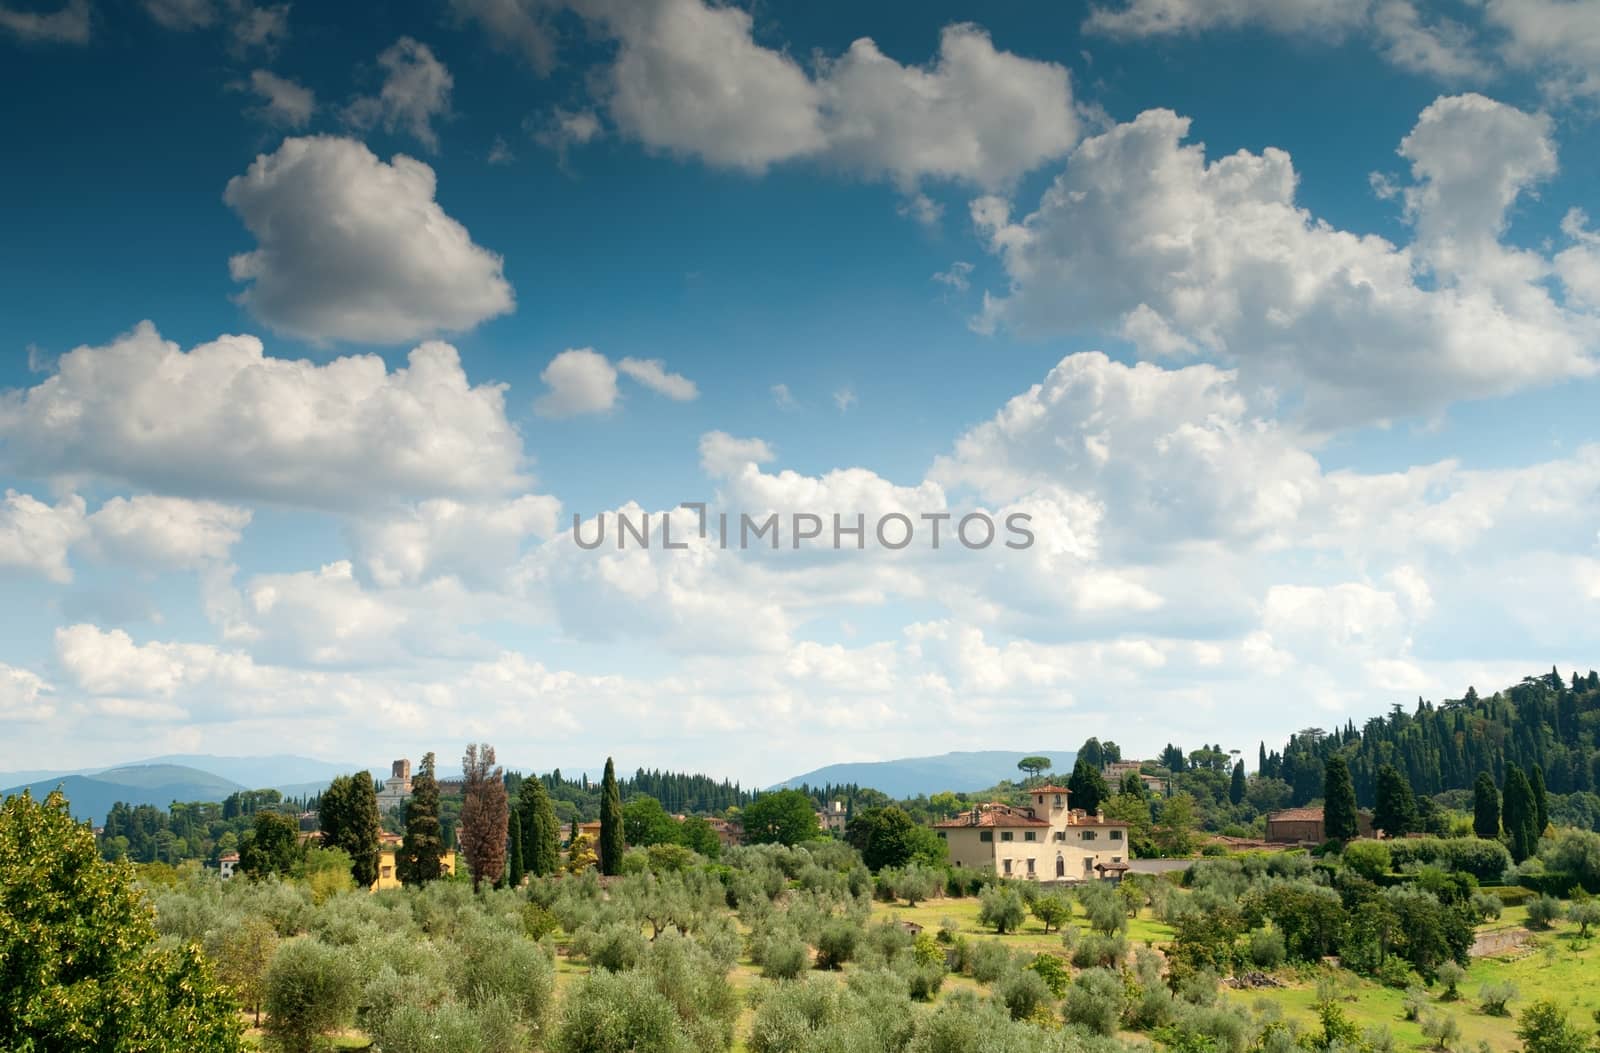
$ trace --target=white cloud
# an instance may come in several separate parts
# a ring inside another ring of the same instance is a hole
[[[19,10],[8,5],[0,5],[0,31],[8,32],[26,42],[86,44],[91,35],[91,16],[88,0],[68,0],[60,9],[48,12]]]
[[[959,292],[966,292],[970,287],[970,276],[975,267],[972,263],[964,261],[954,261],[946,272],[937,272],[931,276],[931,280],[935,281]]]
[[[448,574],[477,585],[495,586],[497,576],[516,561],[526,540],[551,537],[556,531],[560,503],[555,498],[539,495],[525,495],[505,502],[469,503],[446,499],[424,501],[402,514],[375,521],[359,521],[353,528],[356,551],[374,581],[384,587],[418,584]]]
[[[561,418],[609,411],[617,401],[617,371],[606,357],[590,348],[567,349],[554,358],[539,375],[548,390],[534,401],[535,412],[547,417]]]
[[[1199,33],[1207,30],[1259,24],[1279,33],[1315,33],[1338,37],[1360,26],[1370,11],[1371,0],[1126,0],[1119,6],[1095,6],[1085,24],[1086,30],[1113,36],[1144,37]]]
[[[315,96],[312,90],[264,69],[251,71],[248,88],[263,101],[256,111],[261,119],[270,124],[296,129],[301,128],[308,124],[316,108]]]
[[[525,125],[531,130],[534,139],[539,145],[556,153],[560,164],[566,165],[570,149],[595,141],[604,135],[604,130],[597,115],[590,109],[570,111],[557,107],[542,121]]]
[[[506,418],[502,386],[470,386],[454,347],[429,342],[411,352],[408,367],[390,373],[377,355],[337,358],[323,365],[269,357],[254,336],[227,336],[185,352],[143,323],[105,347],[81,347],[60,357],[57,373],[31,388],[0,393],[0,446],[13,469],[41,475],[100,478],[162,493],[215,498],[252,498],[302,506],[348,509],[430,497],[500,495],[523,484],[521,440]]]
[[[116,497],[103,504],[86,522],[92,532],[92,546],[101,557],[142,569],[151,566],[173,568],[196,568],[225,560],[252,517],[250,510],[209,501],[142,495],[129,498]]]
[[[431,151],[438,151],[438,140],[432,121],[449,115],[453,77],[428,46],[410,37],[402,37],[378,56],[378,63],[387,74],[378,95],[357,98],[345,110],[346,119],[357,128],[368,129],[381,123],[386,130],[404,129]]]
[[[1600,235],[1588,228],[1589,217],[1582,209],[1572,208],[1563,219],[1562,231],[1575,243],[1558,253],[1554,259],[1554,266],[1570,300],[1590,310],[1600,310]]]
[[[832,400],[840,413],[845,413],[857,404],[859,400],[852,387],[847,386],[835,391],[832,396]]]
[[[9,723],[45,722],[54,716],[54,707],[48,698],[51,688],[43,679],[31,671],[0,663],[0,720]]]
[[[289,3],[259,6],[244,0],[142,0],[143,9],[156,23],[166,29],[179,32],[188,32],[210,28],[221,23],[227,24],[231,50],[240,55],[257,50],[270,55],[288,38]]]
[[[779,409],[788,410],[796,408],[798,404],[787,384],[780,383],[771,386],[769,390],[773,397],[774,403]]]
[[[698,397],[698,389],[694,382],[679,374],[667,372],[663,361],[659,359],[644,360],[624,357],[617,365],[618,370],[649,389],[674,401],[691,401]]]
[[[51,506],[29,495],[8,489],[0,503],[0,570],[11,569],[37,574],[57,583],[71,582],[72,572],[68,557],[70,548],[88,534],[85,518],[86,505],[81,497],[73,495]]]
[[[496,136],[486,157],[487,164],[496,165],[504,165],[509,164],[515,160],[515,156],[506,140],[501,136]]]
[[[1116,325],[1155,351],[1194,350],[1233,360],[1255,395],[1300,395],[1309,419],[1325,426],[1429,412],[1458,399],[1496,395],[1552,380],[1594,373],[1594,321],[1558,307],[1540,281],[1538,262],[1481,236],[1500,230],[1506,206],[1544,166],[1538,155],[1513,159],[1511,147],[1537,147],[1539,120],[1476,96],[1440,100],[1426,111],[1405,148],[1417,160],[1416,182],[1405,191],[1419,232],[1414,249],[1333,228],[1295,205],[1296,174],[1288,154],[1274,148],[1207,161],[1203,146],[1182,144],[1190,122],[1166,110],[1153,110],[1080,144],[1032,214],[1014,221],[1008,201],[988,196],[972,203],[974,220],[1011,278],[1005,295],[987,295],[979,329],[1001,325],[1039,336]],[[1480,169],[1461,163],[1471,145],[1507,129],[1521,133],[1503,150],[1486,150]],[[1464,234],[1480,235],[1475,252],[1459,252]],[[1435,271],[1437,282],[1421,280],[1423,263]]]
[[[747,465],[768,463],[776,457],[767,442],[758,438],[738,438],[721,431],[712,431],[700,436],[699,450],[702,469],[715,479],[735,474]]]
[[[354,140],[321,136],[287,139],[275,153],[258,156],[245,174],[230,180],[223,198],[257,238],[258,248],[230,259],[233,280],[250,283],[239,298],[253,313],[275,329],[315,341],[402,343],[442,331],[464,330],[514,309],[513,291],[503,276],[501,257],[474,244],[465,228],[446,214],[435,200],[436,175],[430,166],[401,154],[386,164]]]
[[[1600,28],[1600,8],[1583,0],[1486,0],[1483,19],[1507,35],[1500,51],[1510,65],[1542,75],[1547,93],[1558,99],[1600,94]]]
[[[1445,80],[1483,79],[1490,74],[1489,66],[1477,52],[1471,30],[1457,21],[1441,18],[1431,24],[1424,22],[1415,5],[1409,0],[1386,0],[1374,10],[1373,25],[1381,53],[1395,66],[1415,73],[1432,75]]]
[[[494,42],[521,55],[540,74],[548,73],[555,61],[555,35],[548,23],[550,6],[545,0],[449,0],[458,18],[474,20],[480,23]]]

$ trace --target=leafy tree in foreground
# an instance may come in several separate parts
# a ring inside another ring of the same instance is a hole
[[[397,876],[405,885],[423,885],[441,876],[444,847],[439,812],[439,791],[435,773],[435,755],[430,751],[422,759],[418,776],[413,780],[412,793],[405,806],[405,830],[401,850],[397,859]]]
[[[131,867],[101,862],[91,828],[74,822],[59,791],[38,802],[26,791],[0,805],[0,1049],[45,1053],[78,1053],[85,1050],[150,1053],[233,1053],[243,1049],[235,1005],[196,948],[159,949],[151,906],[135,886]]]
[[[845,840],[860,852],[866,867],[875,872],[887,867],[899,869],[911,861],[916,850],[919,827],[905,811],[897,806],[865,808],[853,817],[846,827]]]
[[[1485,771],[1477,775],[1474,785],[1474,818],[1473,825],[1474,833],[1479,839],[1496,840],[1500,837],[1500,801],[1499,794],[1491,774]]]
[[[1324,768],[1324,813],[1325,835],[1329,840],[1348,841],[1359,836],[1359,830],[1355,792],[1347,763],[1343,757],[1335,756],[1327,761]]]
[[[746,842],[752,844],[776,843],[791,846],[820,837],[820,829],[811,799],[801,791],[788,789],[761,795],[743,810],[743,820]]]
[[[322,795],[318,813],[322,846],[343,849],[352,859],[351,875],[358,887],[370,887],[377,878],[378,856],[382,828],[375,789],[369,772],[363,770],[350,775],[335,777]]]
[[[485,881],[492,885],[499,880],[505,869],[509,807],[502,768],[497,767],[494,748],[487,744],[470,744],[463,757],[464,793],[460,822],[460,842],[472,875],[474,891]]]
[[[313,1053],[327,1032],[346,1026],[353,1020],[359,991],[359,977],[354,963],[338,949],[321,943],[311,937],[299,937],[283,945],[273,959],[266,976],[265,1000],[268,1017],[265,1030],[275,1045],[286,1053]]]
[[[600,868],[602,875],[612,876],[620,874],[626,845],[623,812],[612,758],[607,757],[602,784],[602,791],[599,844],[598,848]]]

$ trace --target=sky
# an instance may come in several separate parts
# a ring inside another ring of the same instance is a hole
[[[297,754],[367,765],[487,740],[511,768],[688,768],[764,786],[825,763],[980,749],[1071,749],[1093,734],[1136,756],[1212,743],[1253,753],[1295,731],[1600,663],[1600,5],[1573,0],[1112,0],[1096,4],[720,4],[703,0],[423,0],[372,7],[235,0],[0,0],[0,120],[8,145],[0,182],[0,769],[85,768],[166,753]],[[778,515],[779,545],[722,546],[686,502],[757,523]],[[963,518],[1002,525],[994,544],[950,543]],[[650,521],[650,545],[616,544],[618,514]],[[796,541],[797,515],[824,523],[822,542]],[[866,531],[828,544],[833,515]]]

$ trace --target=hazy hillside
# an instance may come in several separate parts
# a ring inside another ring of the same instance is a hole
[[[67,797],[70,811],[77,818],[101,825],[113,804],[121,800],[133,805],[150,804],[164,809],[173,801],[221,801],[230,794],[246,787],[203,771],[176,765],[147,765],[116,768],[93,776],[71,775],[38,780],[0,790],[0,798],[20,793],[25,789],[40,799],[59,786]]]
[[[1023,777],[1016,766],[1021,758],[1031,755],[1048,756],[1063,779],[1069,773],[1076,757],[1074,750],[1035,750],[1022,751],[974,751],[882,761],[833,764],[789,778],[773,788],[797,787],[803,784],[815,787],[831,784],[852,784],[877,789],[897,799],[942,791],[969,792],[993,786],[1003,780]]]

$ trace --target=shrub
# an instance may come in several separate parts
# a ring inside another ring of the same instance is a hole
[[[530,901],[523,908],[521,914],[524,931],[532,939],[536,941],[542,940],[545,936],[553,934],[559,927],[559,923],[554,913],[548,907],[537,902]]]
[[[1020,928],[1027,915],[1022,897],[1015,889],[1004,886],[994,886],[983,890],[980,897],[979,923],[988,926],[994,926],[997,933],[1002,935]]]
[[[854,957],[861,934],[860,926],[847,919],[834,919],[824,924],[817,938],[817,968],[837,970]]]
[[[455,975],[460,998],[476,1007],[497,1000],[507,1006],[518,1018],[536,1031],[542,1028],[553,1005],[554,969],[543,949],[528,939],[483,923],[465,930],[458,944],[460,957]]]
[[[527,1047],[527,1041],[518,1025],[513,1011],[501,1001],[493,1000],[475,1008],[449,1002],[432,1008],[421,1005],[400,1005],[372,1029],[371,1036],[385,1053],[518,1053]]]
[[[1413,985],[1406,990],[1402,1003],[1403,1018],[1408,1021],[1418,1021],[1429,1006],[1429,1000],[1426,992],[1422,987]]]
[[[654,986],[649,978],[638,972],[616,973],[598,970],[582,978],[564,997],[561,1017],[550,1039],[550,1053],[631,1053],[640,1049],[663,1053],[690,1053],[691,1047],[683,1033],[674,1007]]]
[[[309,1053],[326,1032],[347,1026],[353,1018],[358,994],[358,978],[353,962],[343,953],[306,936],[285,942],[279,947],[267,971],[264,1003],[268,1015],[265,1030],[273,1044],[287,1053]]]
[[[1272,969],[1282,964],[1286,957],[1286,948],[1282,933],[1275,929],[1258,929],[1250,934],[1248,944],[1248,955],[1252,963],[1259,968]]]
[[[1417,974],[1406,960],[1396,955],[1385,958],[1374,972],[1374,978],[1384,986],[1397,989],[1408,988],[1418,980]]]
[[[616,921],[580,933],[575,945],[594,968],[615,972],[627,970],[637,965],[644,954],[647,942],[636,922]]]
[[[1095,1033],[1108,1036],[1114,1034],[1125,1006],[1125,990],[1120,977],[1106,968],[1092,968],[1078,975],[1067,992],[1063,1013],[1067,1022],[1083,1027]]]
[[[1369,879],[1375,879],[1391,870],[1392,864],[1390,849],[1385,843],[1373,840],[1358,840],[1347,845],[1340,859],[1344,866]]]
[[[1479,996],[1482,1009],[1487,1015],[1504,1017],[1509,1015],[1508,1004],[1519,994],[1517,986],[1508,981],[1480,986]]]
[[[816,1046],[816,1034],[839,1020],[840,1001],[836,984],[814,977],[806,980],[781,983],[763,994],[752,1021],[748,1045],[752,1053],[808,1053]],[[652,1049],[648,1044],[635,1047],[641,1051]]]
[[[1527,908],[1527,926],[1531,929],[1549,929],[1562,912],[1560,901],[1549,895],[1542,895],[1537,899],[1531,902]]]
[[[767,938],[761,956],[762,976],[776,980],[792,980],[804,973],[811,965],[810,949],[803,940],[791,933],[784,932]]]
[[[1569,1022],[1566,1012],[1559,1004],[1550,1000],[1538,1000],[1529,1005],[1519,1016],[1516,1033],[1523,1042],[1525,1053],[1585,1053],[1592,1048],[1585,1034]]]
[[[1050,989],[1040,974],[1029,969],[1011,969],[995,985],[995,997],[999,1003],[1005,1006],[1013,1020],[1025,1020],[1030,1018],[1051,999]]]
[[[971,956],[971,976],[980,983],[992,983],[999,979],[1008,969],[1011,963],[1011,952],[1002,944],[990,941],[983,941],[974,945]]]

